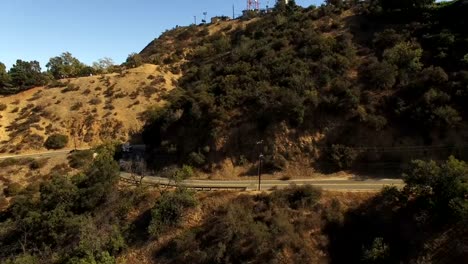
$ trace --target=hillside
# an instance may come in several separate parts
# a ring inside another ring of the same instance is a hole
[[[165,71],[155,65],[146,64],[137,68],[124,70],[120,73],[107,74],[54,81],[46,87],[38,87],[13,95],[0,97],[0,103],[6,107],[0,111],[0,138],[1,142],[0,153],[21,153],[42,150],[44,142],[51,134],[58,133],[68,135],[70,139],[68,147],[85,147],[97,144],[110,139],[124,141],[128,140],[133,133],[138,133],[142,126],[141,114],[151,105],[163,105],[162,95],[173,89],[175,83],[180,76]]]
[[[0,160],[0,262],[9,264],[46,263],[361,263],[369,264],[412,263],[468,263],[468,126],[468,32],[468,1],[456,1],[439,4],[426,0],[403,0],[329,1],[321,7],[300,8],[291,0],[289,5],[277,4],[272,12],[264,14],[249,12],[241,19],[171,29],[150,43],[138,55],[146,64],[130,69],[125,65],[115,67],[116,73],[65,79],[51,79],[47,86],[29,89],[30,84],[47,80],[41,72],[35,72],[28,83],[17,87],[10,82],[2,87],[3,91],[20,93],[0,97],[0,118],[1,154],[42,150],[47,137],[55,133],[69,135],[68,147],[97,145],[92,149],[67,153],[67,157]],[[273,177],[312,177],[318,172],[330,173],[335,171],[368,173],[374,178],[379,171],[387,178],[395,173],[404,180],[404,187],[387,186],[377,193],[328,192],[309,185],[294,185],[262,191],[193,191],[179,181],[199,174],[207,178],[256,178],[258,171]],[[121,182],[122,166],[134,173],[154,169],[157,176],[168,177],[176,187]],[[124,156],[118,141],[141,140],[147,145],[149,168],[140,160],[117,161]]]
[[[189,163],[209,171],[215,170],[227,160],[235,166],[247,162],[255,162],[262,151],[265,158],[265,168],[270,171],[283,170],[296,164],[304,164],[323,171],[346,169],[368,170],[381,165],[398,170],[407,162],[416,158],[432,158],[440,161],[451,155],[466,158],[466,149],[468,109],[465,104],[468,78],[466,19],[463,14],[468,8],[462,0],[433,6],[393,6],[384,1],[364,1],[358,4],[337,1],[342,4],[305,8],[293,5],[278,7],[276,12],[243,19],[237,22],[219,23],[213,33],[212,25],[183,27],[168,31],[147,46],[141,53],[145,60],[170,65],[180,65],[183,73],[177,88],[165,97],[169,104],[167,108],[153,109],[153,119],[147,122],[143,133],[145,142],[152,147],[155,157],[163,157],[170,163]],[[263,146],[257,145],[262,139]]]

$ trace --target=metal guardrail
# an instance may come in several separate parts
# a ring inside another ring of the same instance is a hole
[[[180,184],[179,186],[198,191],[218,191],[227,190],[242,191],[246,191],[248,187],[236,186],[204,186],[200,185],[200,186],[196,185]],[[143,181],[142,184],[149,186],[160,186],[173,187],[177,187],[178,185],[172,183],[158,182],[148,182]],[[120,177],[120,181],[134,185],[140,183],[136,180],[121,176]]]

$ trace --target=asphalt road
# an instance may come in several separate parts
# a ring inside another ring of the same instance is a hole
[[[364,180],[346,179],[338,179],[334,180],[324,179],[300,179],[298,180],[290,180],[286,181],[278,180],[261,180],[261,190],[268,190],[274,188],[284,188],[292,184],[299,185],[312,185],[326,190],[341,191],[380,191],[385,186],[395,186],[401,189],[404,185],[403,181],[399,179],[368,179]],[[181,185],[192,188],[222,188],[244,188],[247,190],[258,190],[258,179],[253,179],[251,180],[186,180],[181,182]],[[170,182],[167,178],[148,176],[143,179],[143,183],[150,184],[174,185],[174,182]],[[132,179],[131,175],[127,173],[121,173],[122,178],[128,180]]]
[[[379,191],[385,186],[395,186],[400,188],[404,186],[403,181],[398,179],[368,179],[364,180],[354,179],[336,179],[332,180],[328,179],[300,179],[287,181],[277,180],[262,180],[261,185],[261,190],[268,190],[274,188],[283,188],[292,184],[303,185],[309,184],[315,186],[320,187],[326,190],[343,191]],[[186,180],[181,183],[181,185],[192,188],[221,188],[232,189],[237,188],[249,190],[258,190],[258,178],[253,178],[248,180]],[[41,153],[5,156],[0,156],[0,160],[11,158],[43,158],[66,155],[72,150],[67,148],[66,150],[50,151]],[[175,185],[166,178],[164,178],[151,176],[147,176],[142,180],[148,184]],[[127,180],[131,180],[131,175],[123,172],[121,174],[122,179]]]

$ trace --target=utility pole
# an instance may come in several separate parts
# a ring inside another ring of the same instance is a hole
[[[232,19],[235,19],[235,7],[233,4],[232,9],[233,14]]]
[[[198,17],[194,16],[194,24],[197,25],[197,18]]]
[[[261,173],[262,165],[264,157],[264,155],[262,153],[263,140],[261,140],[256,143],[259,147],[259,157],[258,174],[258,191],[262,190],[261,189]]]

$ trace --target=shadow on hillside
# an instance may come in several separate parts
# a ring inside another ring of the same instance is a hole
[[[129,230],[128,229],[129,237],[133,240],[128,243],[136,246],[140,246],[146,244],[149,238],[149,235],[147,229],[151,220],[151,210],[149,209],[143,213],[138,216],[131,224]]]
[[[451,226],[442,226],[432,223],[430,212],[420,210],[417,205],[401,200],[402,196],[392,191],[382,193],[360,206],[345,213],[343,221],[339,223],[331,221],[326,224],[324,231],[330,240],[328,250],[332,263],[466,263],[468,255],[466,248],[466,242],[463,241],[468,233],[468,228],[462,223]],[[463,248],[465,243],[465,251]]]

